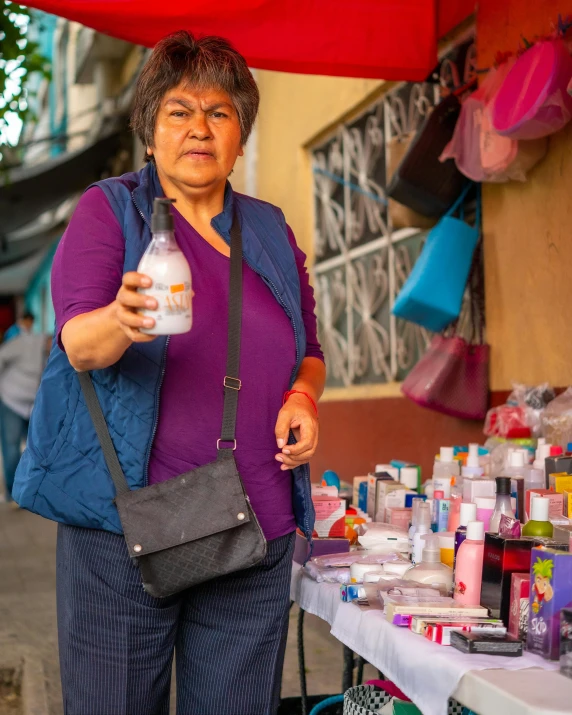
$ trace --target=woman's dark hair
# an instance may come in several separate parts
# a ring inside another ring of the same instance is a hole
[[[215,88],[223,90],[231,97],[238,115],[241,131],[241,145],[245,144],[251,132],[258,111],[259,101],[258,88],[243,56],[235,50],[227,40],[214,36],[207,36],[197,40],[188,31],[178,31],[162,39],[156,46],[142,70],[137,82],[131,121],[131,126],[145,146],[152,146],[157,115],[165,93],[183,82],[194,88]]]

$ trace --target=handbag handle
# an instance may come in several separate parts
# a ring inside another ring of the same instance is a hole
[[[457,335],[467,339],[470,344],[484,344],[485,308],[485,298],[483,288],[483,267],[482,263],[483,255],[483,243],[481,227],[481,185],[476,185],[477,194],[476,199],[475,228],[480,234],[475,248],[467,281],[468,301],[464,301],[461,313],[457,319],[443,331],[443,335],[450,337]]]
[[[221,437],[217,442],[218,455],[229,453],[236,448],[235,432],[238,401],[238,393],[241,388],[241,382],[238,376],[239,372],[242,306],[242,238],[238,216],[235,210],[231,231],[229,308],[227,360],[226,374],[223,381],[224,389],[224,401]],[[103,455],[117,494],[122,494],[131,491],[119,461],[94,385],[90,372],[78,372],[77,374],[87,407],[102,449]],[[233,447],[220,447],[221,442],[233,443]]]
[[[452,216],[463,204],[470,190],[473,186],[475,182],[468,182],[459,196],[452,206],[448,210],[444,216]],[[479,212],[480,215],[480,209]]]

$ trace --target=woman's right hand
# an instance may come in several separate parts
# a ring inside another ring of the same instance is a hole
[[[144,343],[154,340],[156,336],[150,335],[140,332],[140,328],[151,328],[155,326],[155,320],[147,316],[142,316],[137,312],[142,309],[156,310],[158,306],[156,299],[138,292],[138,289],[149,288],[152,284],[152,280],[146,275],[133,271],[124,274],[121,287],[118,292],[115,303],[115,314],[119,327],[132,342]]]

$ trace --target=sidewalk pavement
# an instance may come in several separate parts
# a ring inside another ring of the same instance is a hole
[[[62,709],[57,646],[55,584],[55,554],[56,524],[21,510],[15,510],[0,502],[0,661],[7,659],[17,645],[34,649],[43,664],[49,710],[45,715],[62,715]],[[307,614],[305,620],[305,645],[308,694],[333,694],[341,691],[342,645],[329,634],[329,626],[323,621]],[[290,627],[283,678],[282,697],[300,696],[296,639],[297,607],[294,606],[290,616]],[[94,712],[93,715],[113,715]],[[174,714],[174,697],[172,710]]]

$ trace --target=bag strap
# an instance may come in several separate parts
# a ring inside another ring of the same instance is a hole
[[[217,450],[221,456],[236,448],[235,432],[238,401],[238,393],[241,388],[241,382],[239,377],[242,305],[242,237],[237,213],[235,211],[231,228],[230,275],[228,333],[227,364],[226,375],[223,382],[224,388],[224,404],[221,437],[217,442]],[[130,491],[126,478],[119,462],[93,382],[90,372],[78,372],[77,374],[87,407],[102,449],[103,455],[118,495]],[[221,442],[233,443],[232,447],[220,447]]]
[[[470,190],[474,184],[473,182],[468,182],[459,196],[452,206],[448,210],[444,216],[452,216],[463,204]]]
[[[116,490],[117,495],[130,491],[128,484],[122,469],[108,429],[104,415],[94,387],[93,381],[89,372],[78,372],[77,374],[87,407],[89,412],[98,438],[102,449],[103,455]]]
[[[235,212],[230,233],[231,238],[230,247],[230,278],[227,358],[226,375],[223,381],[224,389],[224,403],[221,436],[217,443],[217,450],[226,449],[220,447],[221,442],[233,442],[232,450],[236,449],[236,441],[235,436],[238,396],[241,386],[239,376],[242,306],[242,238],[238,218]]]

